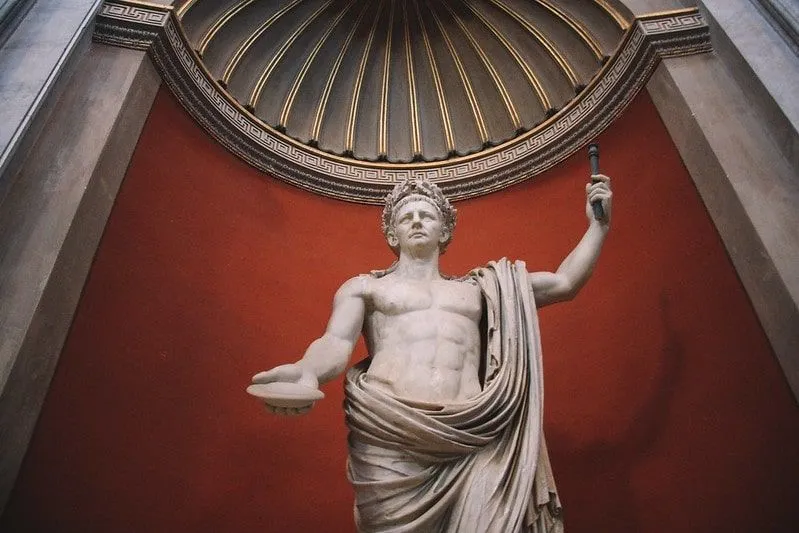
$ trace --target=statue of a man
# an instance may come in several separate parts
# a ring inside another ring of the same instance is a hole
[[[611,194],[608,177],[596,174],[586,188],[586,213],[590,224],[583,238],[555,272],[527,272],[523,262],[496,261],[459,280],[441,276],[438,259],[452,239],[456,212],[437,186],[425,180],[402,182],[387,196],[382,225],[388,243],[399,258],[388,270],[357,276],[345,282],[335,295],[331,317],[324,335],[311,344],[300,361],[254,375],[253,383],[314,389],[345,371],[359,334],[363,333],[370,356],[347,372],[345,410],[349,433],[348,475],[355,489],[355,520],[360,532],[562,532],[561,512],[542,432],[542,376],[540,343],[536,307],[571,299],[589,278],[610,226]],[[312,407],[311,397],[304,403],[265,402],[270,409],[281,414],[302,414]],[[596,219],[590,204],[601,201],[605,216]]]

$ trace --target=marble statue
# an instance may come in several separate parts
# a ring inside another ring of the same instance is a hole
[[[348,476],[355,489],[355,521],[360,532],[563,532],[560,507],[542,429],[542,369],[537,307],[571,299],[589,278],[611,223],[610,179],[598,173],[586,187],[586,214],[590,223],[582,239],[555,272],[527,272],[524,262],[501,259],[456,280],[440,274],[439,258],[452,239],[456,212],[437,186],[425,180],[401,182],[387,197],[382,221],[386,240],[399,259],[387,270],[356,276],[342,284],[334,298],[332,314],[324,335],[312,343],[299,361],[256,374],[248,392],[260,397],[272,412],[289,415],[306,413],[323,395],[317,387],[345,371],[359,334],[364,335],[370,357],[348,370],[345,382],[345,415],[349,430]],[[591,203],[602,204],[601,216],[594,214]]]

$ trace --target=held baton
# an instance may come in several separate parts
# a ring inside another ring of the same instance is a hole
[[[595,143],[589,144],[588,155],[591,172],[592,175],[596,175],[600,173],[599,168],[599,146]],[[591,203],[591,204],[595,220],[603,220],[605,216],[604,210],[600,199]],[[592,183],[599,183],[601,180],[592,177]]]

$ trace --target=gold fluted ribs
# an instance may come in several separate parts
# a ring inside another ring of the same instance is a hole
[[[406,64],[408,80],[409,102],[409,113],[411,124],[411,147],[414,161],[423,157],[421,142],[421,135],[419,123],[419,111],[418,107],[416,83],[414,68],[414,61],[410,29],[410,21],[407,6],[407,1],[402,3],[403,12]]]
[[[210,27],[203,36],[200,41],[197,49],[201,55],[205,52],[208,46],[222,28],[226,24],[244,9],[256,0],[240,0],[239,2],[234,4],[223,13]],[[189,7],[182,14],[184,16]]]
[[[580,84],[578,77],[572,65],[563,53],[554,42],[554,41],[545,34],[534,24],[527,19],[517,10],[501,0],[488,0],[493,4],[503,11],[526,30],[537,40],[550,56],[555,61],[574,88],[577,88]]]
[[[310,141],[313,145],[317,145],[321,131],[322,123],[330,98],[333,85],[336,79],[343,61],[350,48],[352,42],[357,30],[370,6],[366,1],[355,22],[350,29],[344,42],[339,50],[325,84],[315,112],[311,130]]]
[[[592,0],[588,9],[579,11],[556,0],[381,0],[365,2],[345,0],[186,0],[175,10],[188,35],[198,36],[193,44],[210,71],[219,73],[220,84],[260,121],[297,140],[344,157],[355,157],[387,164],[424,164],[443,158],[461,157],[513,139],[506,138],[538,127],[570,101],[601,67],[607,47],[620,42],[633,20],[619,0]]]
[[[479,42],[461,19],[448,3],[442,2],[478,56],[481,62],[489,74],[503,103],[515,130],[521,129],[521,121],[518,113],[510,95],[499,73]]]
[[[610,16],[621,30],[626,31],[631,26],[631,22],[626,18],[622,14],[612,3],[606,0],[594,0],[594,3],[598,5],[602,10]]]
[[[591,51],[594,56],[600,60],[604,57],[599,43],[593,35],[586,29],[584,25],[577,20],[572,15],[549,0],[536,0],[538,4],[542,5],[545,9],[565,23],[567,27],[573,31],[579,38]]]
[[[314,47],[306,59],[292,84],[283,106],[278,123],[278,128],[284,128],[287,122],[292,107],[297,94],[315,59],[333,31],[353,6],[356,0],[350,0],[343,10],[337,15],[329,25],[325,32],[317,41]]]
[[[380,2],[374,19],[362,54],[357,73],[356,81],[353,85],[346,130],[345,154],[352,155],[355,143],[355,134],[358,105],[370,51],[375,37],[382,12],[384,0],[380,0]]]
[[[178,18],[182,18],[185,14],[198,0],[187,0],[177,9],[176,14]]]
[[[391,73],[390,69],[392,53],[392,40],[395,12],[395,0],[390,0],[390,5],[388,23],[385,34],[386,38],[384,53],[383,74],[382,78],[380,104],[380,109],[378,127],[378,159],[387,159],[388,149],[389,91]]]
[[[299,37],[331,4],[333,0],[328,0],[319,7],[303,20],[301,24],[285,39],[278,50],[270,60],[260,76],[253,89],[250,96],[249,107],[256,108],[262,92],[267,82],[279,63],[283,60],[291,46]]]
[[[438,15],[435,11],[431,11],[433,19],[437,25],[457,70],[464,91],[465,91],[467,98],[478,132],[481,142],[485,145],[489,142],[489,138],[486,125],[480,105],[471,82],[471,78],[466,71],[459,53],[449,35],[445,26]]]
[[[448,108],[446,94],[431,42],[418,0],[414,0],[414,2],[425,48],[425,54],[429,64],[433,78],[444,134],[447,153],[451,154],[455,153],[455,145],[451,119]]]
[[[276,12],[268,18],[251,34],[242,42],[228,61],[226,65],[221,79],[224,83],[228,83],[232,75],[244,56],[259,38],[278,20],[301,2],[301,0],[294,0]],[[201,48],[200,50],[201,54],[205,48]],[[212,36],[209,36],[209,43]]]
[[[529,63],[524,58],[519,51],[509,40],[494,23],[485,16],[474,4],[474,2],[466,2],[467,6],[483,25],[490,31],[492,35],[504,48],[511,56],[523,73],[528,83],[534,91],[544,111],[547,111],[552,108],[552,103],[544,87],[539,78],[532,69]]]

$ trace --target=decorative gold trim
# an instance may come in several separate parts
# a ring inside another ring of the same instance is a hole
[[[513,9],[500,0],[488,0],[511,17],[538,41],[567,77],[573,88],[577,88],[581,84],[573,68],[565,57],[550,39],[545,35],[534,25]]]
[[[495,146],[487,148],[481,151],[451,158],[444,161],[430,161],[407,163],[393,163],[378,161],[370,161],[358,160],[321,150],[315,147],[306,145],[270,126],[237,101],[231,98],[228,102],[235,107],[238,112],[252,120],[261,128],[278,138],[301,149],[307,149],[322,158],[329,158],[343,165],[360,167],[366,170],[374,168],[385,172],[422,169],[432,169],[439,168],[443,165],[467,163],[483,159],[487,156],[492,156],[520,142],[524,141],[557,123],[566,114],[581,103],[581,99],[573,99],[556,114],[526,133]],[[594,91],[595,87],[602,79],[604,71],[611,69],[611,63],[606,63],[583,90],[587,92]],[[199,57],[194,55],[198,67],[209,80],[213,80],[213,76],[201,61]],[[629,47],[625,43],[636,37],[636,33],[631,30],[625,35],[620,49]],[[219,84],[213,81],[215,87],[220,93],[227,94]],[[140,0],[116,0],[120,2],[136,3]],[[180,37],[188,43],[185,35],[181,32]],[[641,43],[637,43],[631,48],[635,49]],[[432,54],[432,46],[428,52]],[[445,96],[442,88],[441,96]],[[360,90],[355,93],[359,96]]]
[[[446,1],[442,0],[442,4],[449,12],[458,26],[464,34],[491,77],[494,84],[502,99],[507,112],[512,123],[515,131],[519,131],[522,127],[521,120],[510,95],[505,86],[503,81],[493,65],[487,55],[462,20]]]
[[[230,21],[237,14],[251,4],[257,0],[242,0],[240,3],[232,6],[221,15],[220,18],[215,21],[202,37],[200,41],[197,49],[200,55],[204,54],[211,41],[226,23]]]
[[[278,127],[285,127],[296,96],[302,83],[309,70],[310,66],[325,43],[335,28],[354,4],[356,0],[351,0],[331,23],[323,35],[318,40],[316,44],[306,59],[295,78],[284,102],[278,122]]]
[[[121,0],[118,2],[113,2],[113,4],[117,4],[133,6],[137,8],[141,8],[145,9],[149,8],[154,11],[163,12],[174,12],[174,6],[162,4],[145,0]]]
[[[262,34],[273,24],[303,0],[294,0],[277,11],[259,26],[237,49],[227,63],[222,75],[221,80],[226,86],[229,82],[233,72],[243,57],[249,49]],[[204,52],[204,48],[201,43],[199,50],[200,55]],[[255,0],[245,0],[248,2]]]
[[[688,16],[693,16],[699,13],[696,7],[688,7],[686,8],[679,8],[648,13],[636,16],[636,22],[640,22],[652,20],[659,20],[687,15]]]
[[[554,5],[548,0],[536,0],[536,2],[565,23],[589,48],[597,60],[601,61],[604,56],[599,43],[596,39],[585,27],[581,22],[577,20],[569,13],[558,6]]]
[[[318,142],[321,131],[322,122],[334,81],[337,75],[344,57],[349,48],[357,29],[360,25],[369,7],[369,3],[364,1],[364,6],[341,48],[330,72],[317,108],[310,137],[311,144]]]
[[[412,158],[415,160],[422,157],[421,138],[419,120],[418,116],[419,112],[417,98],[417,92],[413,62],[412,47],[410,33],[410,24],[406,1],[402,3],[404,25],[404,29],[406,60],[406,64],[409,86],[408,85],[409,97],[409,111],[411,122],[411,140]]]
[[[454,138],[452,130],[452,126],[444,90],[439,71],[430,41],[428,32],[421,13],[418,0],[414,0],[414,4],[416,8],[417,16],[420,26],[427,56],[434,82],[445,136],[446,148],[449,155],[455,152]]]
[[[382,80],[378,129],[378,159],[386,159],[388,152],[388,109],[389,103],[388,98],[390,79],[390,72],[391,52],[395,10],[395,0],[390,0],[388,28],[386,35],[386,43],[384,53],[383,75]]]
[[[306,18],[300,26],[286,39],[278,50],[271,59],[263,71],[252,91],[249,100],[249,105],[253,110],[257,107],[260,96],[269,78],[277,66],[282,60],[288,50],[300,35],[332,4],[332,0],[326,0],[319,8]]]
[[[466,93],[472,114],[483,146],[487,146],[489,139],[486,125],[478,102],[469,78],[464,67],[460,57],[455,47],[438,15],[435,11],[431,10],[431,13],[444,39],[446,45],[455,64],[462,85]]]
[[[474,6],[472,2],[464,1],[465,4],[473,13],[489,30],[492,34],[503,46],[508,51],[525,74],[526,79],[536,94],[545,113],[552,108],[551,102],[542,84],[534,72],[513,45],[498,29],[489,19]]]
[[[176,16],[181,20],[185,14],[198,0],[186,0],[176,11]]]
[[[138,49],[147,49],[167,85],[196,121],[222,144],[247,162],[272,175],[304,189],[344,200],[366,203],[379,203],[394,183],[415,175],[424,176],[438,183],[451,198],[458,199],[482,195],[511,185],[552,167],[594,138],[620,114],[642,88],[661,57],[699,53],[711,50],[708,27],[697,10],[685,11],[656,20],[650,17],[633,25],[618,50],[582,92],[555,116],[528,132],[493,148],[478,153],[437,162],[406,164],[375,163],[339,157],[310,147],[270,128],[246,110],[220,87],[190,46],[175,16],[160,8],[146,8],[129,0],[106,0],[96,21],[94,39],[100,42]]]
[[[596,4],[610,16],[618,26],[618,27],[624,31],[628,30],[631,25],[629,21],[613,6],[606,0],[593,0],[595,4]]]
[[[354,149],[354,140],[357,112],[359,99],[367,62],[378,24],[383,8],[384,0],[380,0],[376,14],[366,42],[359,66],[357,76],[354,84],[346,131],[345,153],[352,154]]]
[[[680,7],[673,9],[665,9],[662,11],[654,11],[636,16],[634,21],[639,22],[643,20],[651,20],[664,19],[684,15],[696,15],[700,12],[694,7]]]

